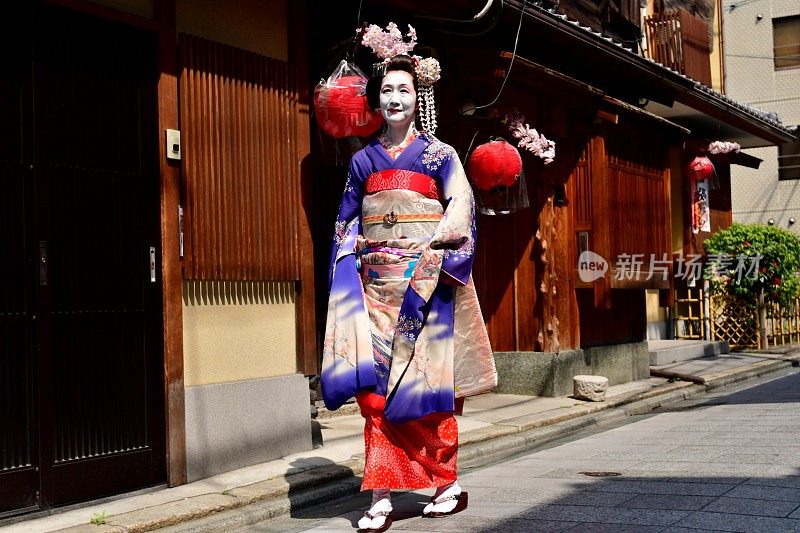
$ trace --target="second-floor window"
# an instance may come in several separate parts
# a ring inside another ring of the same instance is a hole
[[[800,179],[800,141],[794,141],[796,142],[779,145],[778,165],[779,171],[779,180]]]
[[[773,31],[774,65],[776,70],[785,68],[800,67],[800,16],[791,16],[773,19]]]

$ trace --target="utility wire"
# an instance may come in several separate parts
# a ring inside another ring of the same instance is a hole
[[[742,0],[738,2],[735,1],[723,7],[728,8],[729,12],[733,12],[739,7],[741,7],[748,4],[756,2],[761,0]]]
[[[800,54],[792,54],[773,56],[750,55],[742,54],[726,54],[726,57],[748,58],[757,59],[782,60],[787,59],[800,58]]]
[[[495,104],[499,99],[503,91],[512,69],[515,59],[522,25],[524,17],[527,0],[523,0],[520,12],[520,17],[511,59],[505,76],[498,92],[494,99],[489,103],[485,105],[475,106],[475,110],[487,108]]]

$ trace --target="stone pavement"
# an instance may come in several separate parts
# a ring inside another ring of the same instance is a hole
[[[417,532],[571,531],[656,532],[721,531],[763,532],[800,531],[800,371],[789,369],[758,382],[716,392],[659,409],[637,421],[541,451],[523,455],[463,475],[459,481],[470,496],[470,506],[461,514],[437,520],[419,517],[431,491],[395,494],[395,520],[390,531]],[[296,518],[287,517],[258,524],[240,531],[258,532],[289,531],[352,532],[367,503],[363,496],[325,507],[310,509]],[[591,477],[592,473],[610,475],[606,477]]]
[[[5,533],[65,530],[74,532],[145,531],[171,526],[211,516],[218,517],[219,531],[229,530],[226,520],[242,525],[277,516],[358,491],[358,476],[363,468],[363,419],[357,414],[320,419],[325,446],[278,460],[238,470],[175,488],[160,488],[70,509],[62,509],[50,516],[34,517],[0,528]],[[670,370],[687,378],[678,380],[661,377],[610,387],[606,401],[597,403],[577,401],[569,397],[549,398],[512,395],[488,394],[468,399],[463,416],[459,418],[460,458],[462,462],[510,453],[559,438],[571,432],[612,420],[617,420],[704,393],[711,389],[788,368],[800,353],[779,355],[748,355],[734,354],[699,363],[703,367],[675,366]],[[93,514],[103,512],[110,516],[104,526],[88,526]],[[688,360],[680,365],[699,364]]]

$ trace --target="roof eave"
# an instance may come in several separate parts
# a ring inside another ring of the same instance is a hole
[[[565,17],[537,7],[530,6],[525,8],[525,14],[537,23],[546,25],[594,48],[599,49],[624,65],[637,71],[642,81],[659,86],[665,85],[673,93],[675,101],[695,110],[697,114],[705,116],[702,122],[715,125],[722,124],[729,125],[739,132],[740,145],[752,147],[774,145],[793,141],[797,138],[786,128],[777,123],[772,123],[747,111],[745,107],[683,75],[630,51],[615,43],[611,39],[593,31],[588,31],[575,22]],[[648,111],[681,124],[680,120],[648,107]],[[507,4],[518,10],[522,8],[522,2],[515,0],[509,0]]]

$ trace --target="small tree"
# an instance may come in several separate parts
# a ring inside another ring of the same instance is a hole
[[[725,292],[747,300],[760,297],[785,304],[792,302],[800,293],[800,237],[779,227],[756,224],[740,224],[734,223],[731,227],[717,232],[705,241],[704,245],[709,256],[709,263],[705,272],[705,278],[709,280],[712,292],[716,293]]]

